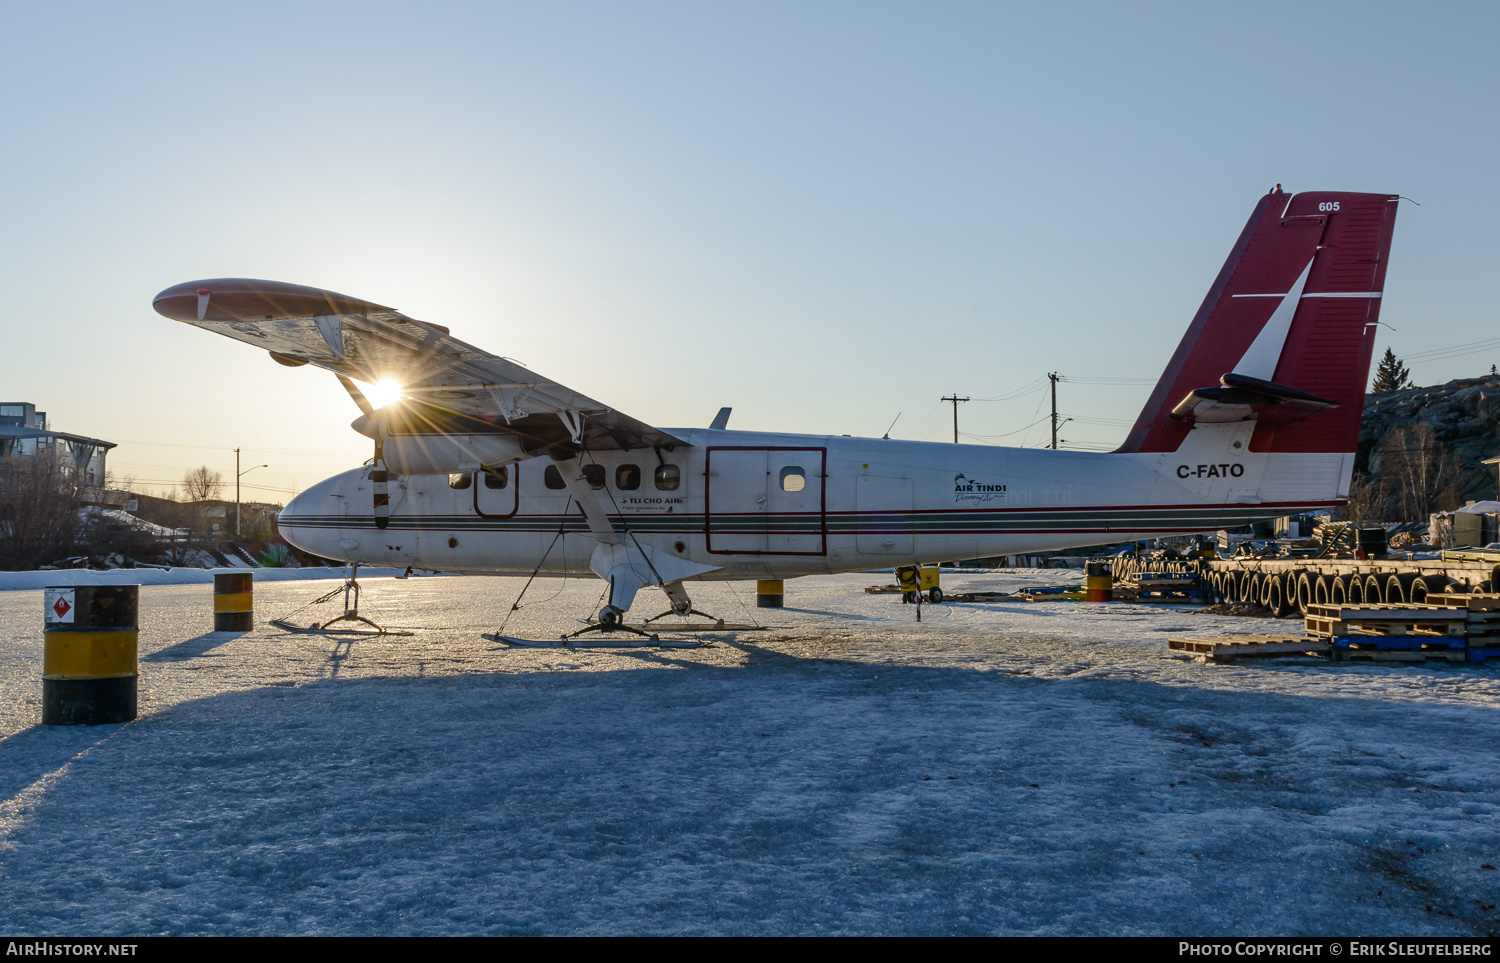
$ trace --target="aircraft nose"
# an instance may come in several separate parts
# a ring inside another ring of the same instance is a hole
[[[343,520],[333,495],[332,478],[315,485],[292,498],[283,508],[278,517],[278,529],[285,540],[300,550],[327,558],[340,558],[345,555],[338,547],[341,536],[339,529]]]
[[[283,539],[300,550],[320,554],[308,543],[304,527],[298,523],[302,520],[307,503],[307,493],[303,492],[289,500],[278,515],[278,529]]]

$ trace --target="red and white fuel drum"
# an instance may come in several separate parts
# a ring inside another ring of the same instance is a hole
[[[127,722],[137,717],[138,584],[59,587],[45,588],[42,724],[50,725],[91,725]]]

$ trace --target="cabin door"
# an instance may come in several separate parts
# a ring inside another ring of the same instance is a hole
[[[826,553],[825,476],[826,450],[821,448],[766,448],[716,447],[706,451],[706,514],[709,552],[725,554],[822,555]]]

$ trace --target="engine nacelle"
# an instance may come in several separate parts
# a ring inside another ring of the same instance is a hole
[[[399,433],[386,436],[381,452],[388,470],[399,475],[439,475],[512,464],[534,456],[525,450],[519,438],[508,434]],[[368,437],[374,435],[367,416],[361,416],[350,426]]]
[[[384,460],[389,470],[401,475],[422,475],[441,474],[507,465],[532,457],[522,447],[518,438],[508,435],[432,435],[397,435],[386,439],[383,448]]]

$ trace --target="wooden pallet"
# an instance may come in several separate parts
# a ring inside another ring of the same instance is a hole
[[[1210,659],[1228,661],[1244,658],[1296,655],[1326,655],[1331,649],[1328,639],[1316,639],[1284,635],[1242,635],[1238,636],[1173,638],[1168,640],[1169,649],[1200,655]]]
[[[1500,563],[1500,551],[1479,549],[1477,550],[1446,550],[1441,553],[1441,561],[1446,562],[1478,562],[1494,564]]]
[[[1024,590],[1017,596],[1018,600],[1029,602],[1069,601],[1082,601],[1085,597],[1084,589],[1079,589],[1060,592],[1033,593]]]
[[[1116,582],[1112,590],[1112,601],[1121,602],[1190,604],[1203,602],[1201,596],[1195,592],[1185,591],[1179,589],[1172,591],[1149,591],[1137,588],[1134,584]]]
[[[1439,606],[1464,609],[1472,614],[1491,613],[1500,618],[1500,593],[1436,593],[1426,596],[1428,604]]]
[[[1139,578],[1133,581],[1133,585],[1139,592],[1172,592],[1183,593],[1196,591],[1198,583],[1195,576],[1182,579],[1148,578]]]
[[[1305,618],[1306,629],[1309,635],[1326,638],[1350,636],[1385,637],[1415,636],[1422,637],[1446,637],[1467,635],[1467,622],[1435,622],[1396,620],[1362,620],[1349,622],[1317,618],[1310,615]]]
[[[1465,636],[1468,630],[1468,616],[1466,612],[1461,619],[1457,609],[1436,605],[1394,604],[1384,605],[1309,605],[1304,625],[1310,635],[1327,638],[1352,635],[1385,636],[1421,635],[1434,636]]]
[[[1335,637],[1331,641],[1334,649],[1363,649],[1385,651],[1395,651],[1464,650],[1467,646],[1467,640],[1461,636],[1388,636],[1347,635]]]
[[[1431,660],[1439,660],[1451,662],[1465,662],[1468,657],[1467,651],[1461,648],[1455,649],[1437,647],[1416,649],[1382,649],[1360,646],[1346,648],[1333,647],[1330,654],[1333,661],[1351,662],[1356,661],[1387,662],[1417,662]]]
[[[1139,577],[1123,586],[1116,584],[1114,599],[1124,601],[1170,603],[1186,603],[1200,600],[1197,577],[1189,572],[1180,575],[1166,574]]]
[[[1332,641],[1331,657],[1336,661],[1358,661],[1411,662],[1435,659],[1453,662],[1464,662],[1467,658],[1467,640],[1460,636],[1439,637],[1403,636],[1374,637],[1366,635],[1336,637]]]
[[[971,592],[951,594],[944,593],[943,602],[975,603],[980,602],[1017,601],[1023,600],[1021,596],[1013,593],[985,591],[983,592]]]
[[[1429,603],[1465,613],[1467,623],[1466,636],[1472,640],[1479,640],[1482,646],[1489,641],[1500,647],[1500,593],[1436,593],[1427,597]]]

